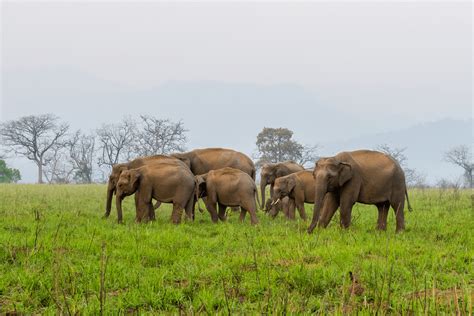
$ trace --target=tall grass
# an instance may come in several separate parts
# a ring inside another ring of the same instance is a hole
[[[260,225],[252,228],[248,217],[244,224],[239,223],[237,214],[230,214],[227,223],[212,224],[208,213],[197,213],[195,222],[186,222],[178,226],[170,223],[171,207],[166,205],[158,210],[156,222],[146,224],[135,224],[133,198],[128,198],[124,204],[124,225],[116,224],[116,213],[108,219],[101,219],[105,209],[105,187],[100,185],[68,186],[0,185],[0,312],[83,314],[152,313],[205,313],[209,314],[260,313],[379,313],[422,314],[447,313],[472,314],[474,279],[474,220],[472,191],[416,190],[409,192],[414,211],[406,214],[406,231],[396,235],[394,213],[390,213],[387,232],[375,231],[377,212],[375,206],[355,205],[353,213],[353,224],[349,230],[340,230],[336,216],[327,230],[316,230],[312,236],[305,233],[309,222],[298,220],[290,222],[281,217],[271,220],[259,211]],[[312,207],[307,204],[307,212],[312,213]]]

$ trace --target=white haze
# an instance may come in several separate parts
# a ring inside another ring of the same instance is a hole
[[[1,2],[1,121],[14,119],[24,115],[52,112],[79,128],[86,130],[119,120],[125,115],[146,114],[183,121],[190,131],[188,148],[214,146],[233,147],[250,155],[254,153],[256,135],[264,127],[287,127],[293,130],[297,139],[307,144],[324,143],[322,154],[328,155],[353,146],[373,147],[383,140],[400,147],[408,146],[408,164],[428,175],[432,182],[437,178],[458,176],[462,172],[442,162],[442,152],[451,144],[472,144],[472,2],[440,2],[323,2],[301,3],[131,2],[120,3],[86,2]],[[448,135],[442,144],[436,139],[424,139],[419,142],[430,146],[430,155],[412,140],[425,126],[442,126],[447,131],[435,131],[441,135]],[[35,181],[35,167],[29,162],[13,158],[7,162],[20,168],[25,182]],[[422,161],[430,161],[429,169]]]

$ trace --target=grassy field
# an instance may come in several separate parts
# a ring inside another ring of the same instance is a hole
[[[109,219],[102,219],[105,201],[105,187],[100,185],[76,186],[0,185],[0,312],[83,314],[152,313],[254,314],[259,313],[379,313],[414,314],[427,313],[472,314],[474,282],[474,230],[473,199],[471,191],[440,191],[435,189],[409,192],[414,212],[406,214],[406,232],[395,235],[394,215],[391,211],[387,233],[374,230],[377,214],[375,206],[356,205],[353,214],[353,224],[349,230],[340,230],[336,217],[327,230],[318,230],[312,235],[306,234],[307,222],[299,221],[288,222],[281,216],[272,221],[259,211],[260,225],[251,228],[248,216],[244,224],[238,223],[238,214],[231,214],[227,223],[212,224],[208,213],[197,213],[195,222],[186,222],[176,227],[170,223],[170,206],[160,209],[155,223],[138,225],[133,222],[134,213],[133,198],[128,198],[124,205],[125,225],[117,225],[115,212]]]

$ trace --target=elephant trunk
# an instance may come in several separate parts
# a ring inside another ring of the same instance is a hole
[[[106,210],[104,217],[109,217],[111,210],[112,198],[115,191],[115,187],[109,179],[107,191]]]
[[[116,205],[117,209],[118,223],[122,223],[122,202],[123,198],[121,193],[120,195],[119,192],[116,192]]]
[[[320,183],[316,182],[315,198],[315,202],[313,212],[313,216],[312,221],[309,228],[308,229],[308,233],[312,233],[312,232],[318,223],[319,222],[320,214],[324,198],[327,192],[327,184],[326,182]]]
[[[261,209],[265,210],[263,211],[268,211],[265,206],[266,204],[265,194],[265,190],[267,183],[266,184],[266,179],[261,179],[260,186],[262,200],[261,198]]]

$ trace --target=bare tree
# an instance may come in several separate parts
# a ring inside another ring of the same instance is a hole
[[[58,183],[62,184],[71,183],[73,179],[74,169],[69,160],[67,151],[66,144],[63,144],[63,146],[55,146],[45,155],[45,159],[46,163],[43,170],[43,173],[46,179],[50,184],[54,183]]]
[[[104,165],[110,167],[122,161],[128,161],[132,157],[137,155],[134,152],[134,141],[136,137],[135,133],[137,128],[134,120],[130,118],[124,118],[120,123],[103,125],[97,131],[98,141],[100,153],[98,163],[100,166]]]
[[[74,181],[81,183],[92,183],[93,177],[93,164],[95,156],[95,137],[93,134],[87,135],[84,134],[79,130],[71,136],[67,143],[69,151],[69,158],[74,171]]]
[[[288,160],[292,160],[303,165],[309,162],[313,162],[317,159],[316,151],[319,146],[308,146],[298,143],[296,140],[292,139],[293,135],[292,131],[286,128],[264,128],[257,136],[257,140],[256,144],[258,153],[256,158],[258,159],[257,166],[260,166],[265,163],[272,162],[279,162]]]
[[[45,114],[41,115],[33,115],[22,117],[18,119],[5,122],[0,125],[0,133],[3,145],[7,147],[7,151],[24,157],[35,162],[38,168],[38,183],[43,183],[43,167],[47,165],[49,161],[46,157],[51,152],[62,146],[62,139],[69,129],[69,125],[65,123],[58,123],[59,118],[52,114]]]
[[[304,166],[309,164],[312,168],[314,166],[315,162],[318,158],[317,151],[319,150],[319,146],[317,145],[309,146],[311,145],[301,145],[303,146],[300,154],[299,157],[294,157],[296,158],[296,162]]]
[[[474,165],[472,153],[470,147],[465,145],[462,145],[455,147],[445,153],[444,158],[445,161],[451,163],[460,167],[464,169],[464,177],[469,188],[473,188],[473,173]]]
[[[158,118],[141,115],[140,117],[141,121],[140,128],[137,134],[137,142],[135,148],[135,152],[142,156],[147,156],[157,154],[167,154],[171,152],[181,152],[185,150],[185,145],[187,141],[186,133],[187,131],[184,127],[183,121],[173,122],[167,119],[158,119]]]

